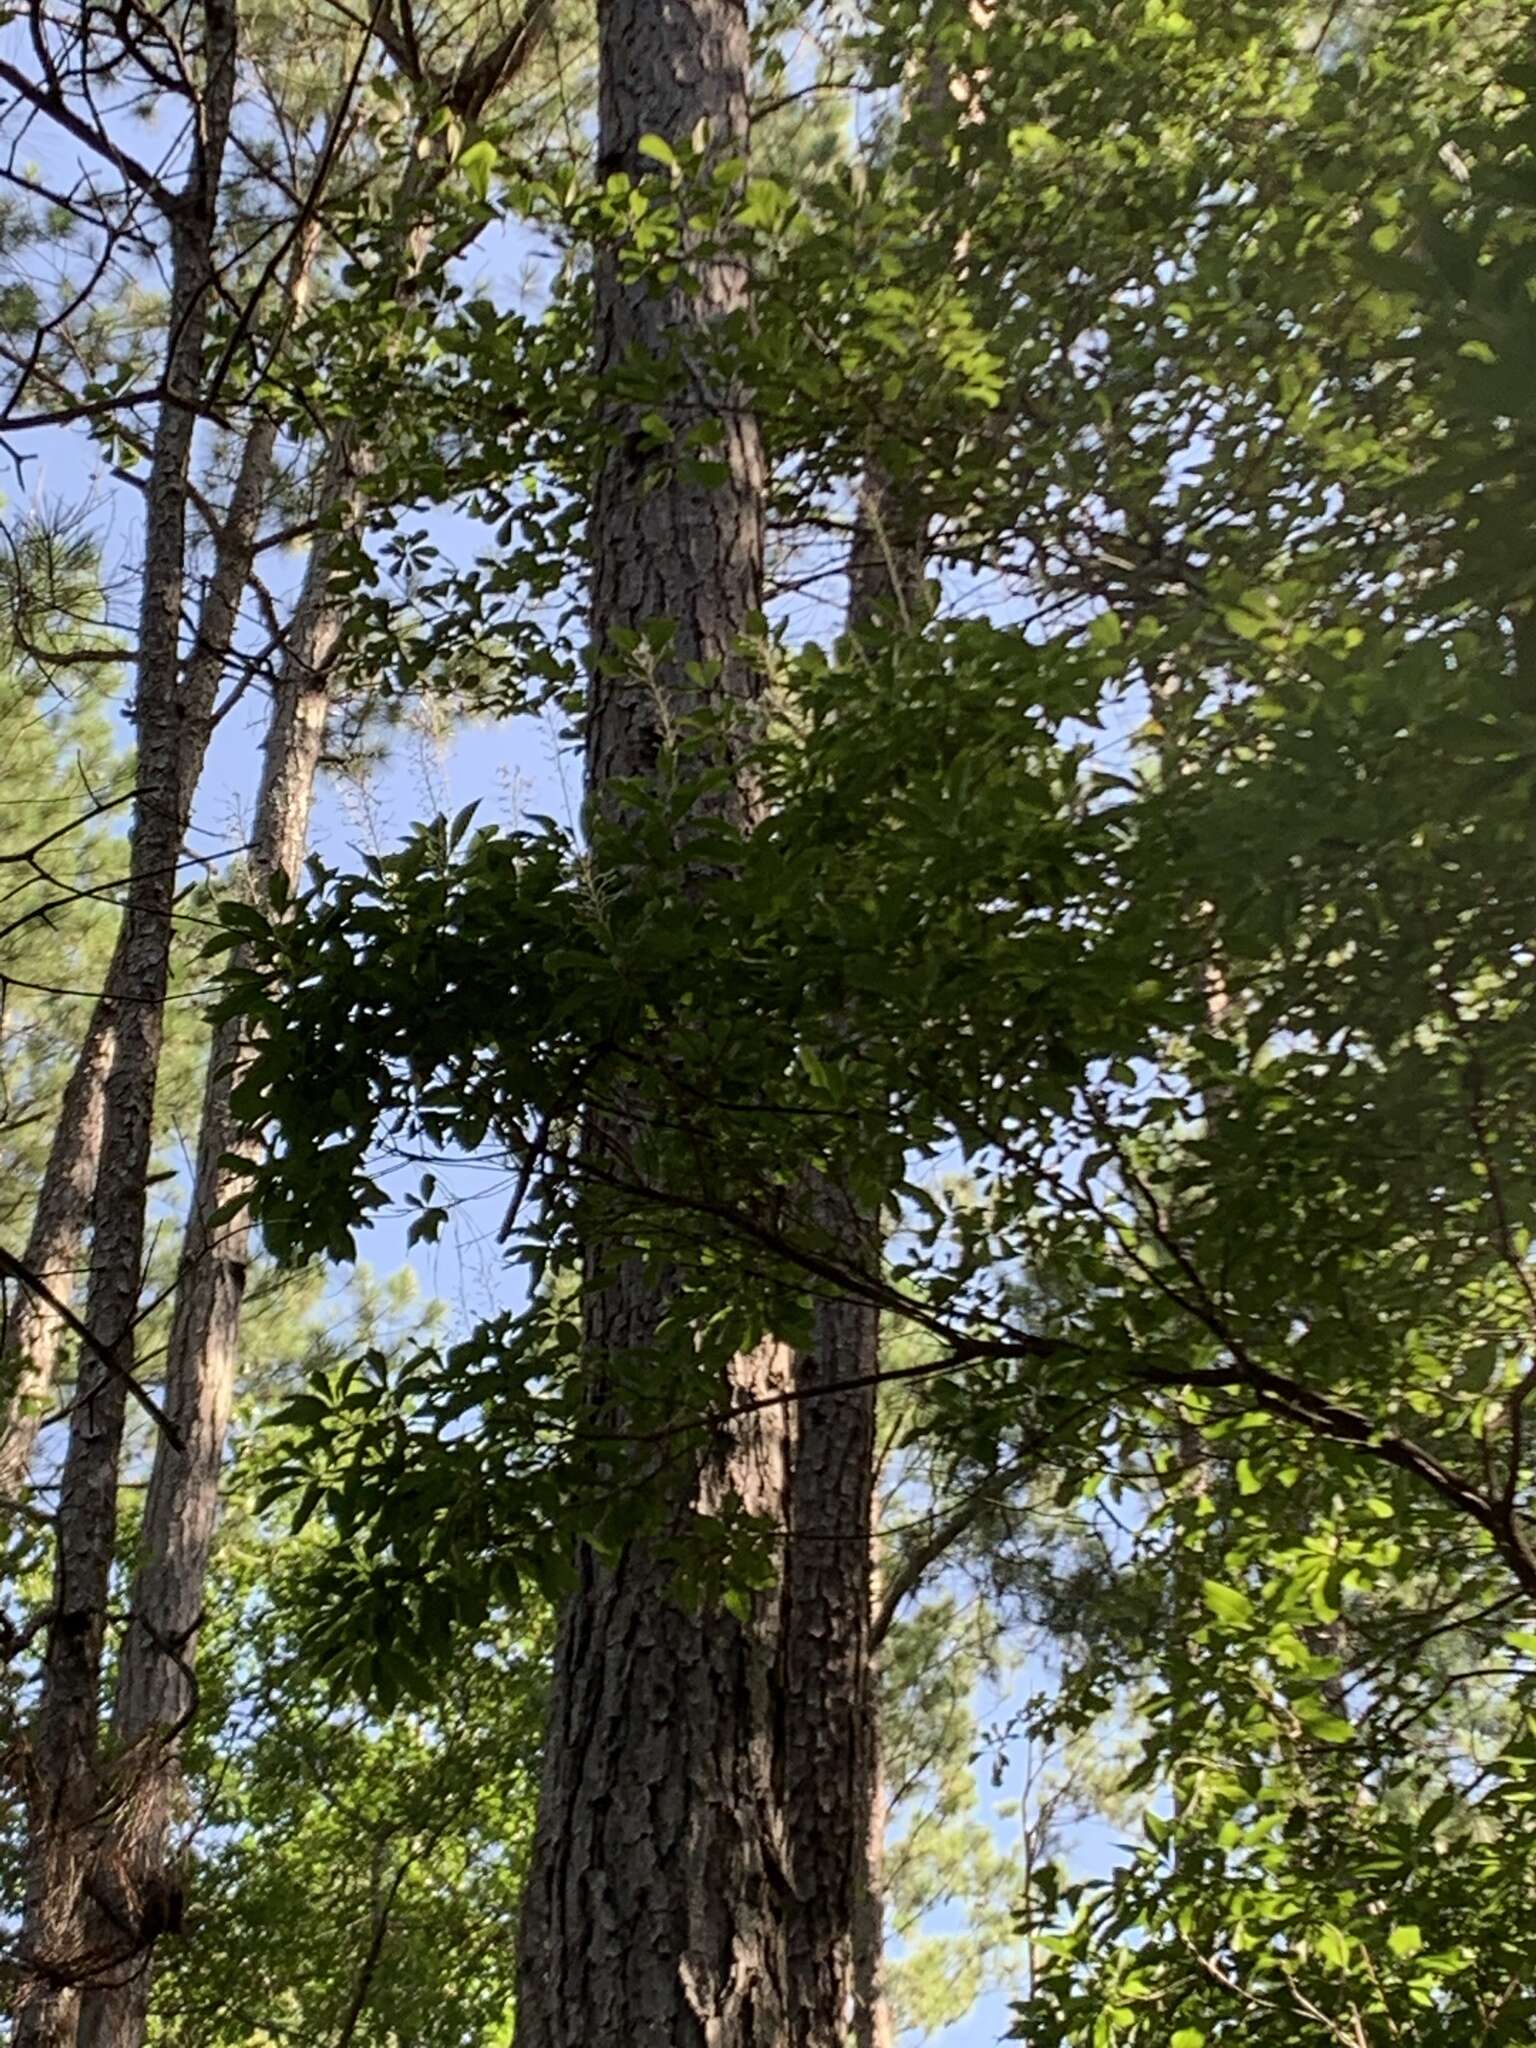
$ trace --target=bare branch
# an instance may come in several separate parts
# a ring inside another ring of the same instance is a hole
[[[0,1277],[8,1277],[24,1287],[47,1305],[112,1375],[122,1381],[128,1392],[178,1451],[183,1449],[182,1438],[167,1414],[120,1362],[113,1347],[99,1339],[82,1319],[13,1253],[0,1246]]]

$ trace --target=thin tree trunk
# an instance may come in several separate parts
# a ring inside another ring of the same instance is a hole
[[[782,1753],[787,1734],[779,1681],[781,1591],[757,1597],[748,1621],[677,1605],[668,1568],[647,1544],[633,1543],[610,1568],[585,1549],[560,1625],[539,1819],[524,1900],[517,2008],[517,2048],[784,2048],[790,2042]],[[680,426],[714,415],[727,479],[713,490],[652,471],[638,438],[617,432],[597,485],[591,520],[594,660],[587,731],[587,800],[596,813],[613,807],[615,778],[654,775],[669,718],[700,704],[706,686],[686,665],[706,663],[717,699],[749,707],[761,685],[737,645],[761,601],[764,458],[745,395],[710,387],[709,371],[693,364],[690,396],[676,404]],[[684,147],[702,123],[715,162],[746,154],[750,38],[745,0],[601,0],[599,162],[605,172],[643,172],[638,143],[648,133]],[[633,353],[668,361],[748,303],[744,268],[718,253],[694,256],[693,291],[623,281],[608,251],[597,265],[597,361],[605,371]],[[679,1522],[709,1509],[729,1488],[749,1510],[785,1526],[793,1425],[782,1404],[742,1417],[730,1444],[676,1501]],[[599,1378],[605,1356],[642,1355],[654,1344],[662,1300],[638,1263],[589,1251],[583,1337]],[[677,635],[650,684],[608,670],[615,633],[655,619],[674,621]],[[772,1340],[733,1364],[732,1387],[745,1398],[791,1391],[793,1358]],[[590,1124],[588,1146],[623,1143],[622,1119]],[[725,809],[744,830],[752,823],[750,797],[741,792]]]
[[[84,1994],[78,2048],[139,2048],[147,2029],[155,1938],[179,1930],[184,1886],[172,1843],[182,1792],[180,1741],[196,1705],[193,1665],[218,1512],[221,1472],[237,1380],[241,1315],[252,1242],[249,1216],[236,1207],[240,1178],[224,1163],[240,1141],[248,1153],[259,1140],[239,1130],[230,1105],[253,1051],[242,1019],[231,1017],[216,1027],[206,1070],[198,1150],[167,1358],[166,1403],[184,1450],[157,1442],[123,1647],[113,1725],[119,1791],[98,1872],[113,1894],[115,1919],[138,1932],[141,1952],[129,1967]],[[339,429],[326,462],[310,559],[289,632],[266,738],[249,861],[251,891],[264,902],[273,877],[296,882],[306,847],[344,613],[333,589],[333,569],[340,544],[362,516],[361,482],[374,461],[355,426]],[[529,66],[548,23],[544,0],[534,0],[511,30],[482,52],[468,51],[448,96],[467,113],[481,111]],[[406,221],[442,177],[444,158],[413,156],[398,194]],[[417,221],[409,230],[399,289],[403,297],[418,283],[432,248],[431,226]],[[291,295],[301,301],[312,248],[297,269]]]
[[[883,1722],[878,1682],[879,1636],[872,1618],[872,1676],[871,1741],[869,1750],[862,1881],[853,1928],[853,2019],[852,2048],[895,2048],[895,2030],[887,1989],[885,1961],[885,1843],[887,1802],[883,1768]],[[879,1558],[878,1457],[876,1461],[870,1576],[870,1613],[877,1619],[883,1595]]]
[[[228,1018],[215,1028],[205,1078],[199,1145],[167,1358],[165,1405],[183,1445],[179,1452],[162,1437],[156,1446],[119,1673],[115,1714],[112,1822],[97,1859],[97,1881],[124,1936],[119,1965],[82,1996],[79,2048],[132,2048],[146,2031],[153,1940],[180,1927],[182,1885],[169,1856],[180,1785],[179,1739],[196,1703],[192,1666],[217,1515],[220,1475],[236,1380],[241,1310],[250,1251],[250,1224],[243,1212],[217,1219],[238,1192],[238,1178],[225,1162],[238,1140],[230,1099],[251,1054],[240,1019]],[[330,585],[339,528],[326,520],[315,541],[276,692],[249,858],[251,886],[260,901],[276,874],[293,883],[303,857],[313,792],[324,741],[331,666],[342,622]],[[330,510],[336,510],[349,491],[343,453],[331,464]]]
[[[233,0],[204,0],[206,82],[188,176],[170,226],[172,276],[165,386],[145,497],[146,534],[137,677],[138,777],[127,902],[106,988],[117,1040],[106,1090],[86,1320],[100,1343],[131,1367],[143,1253],[148,1171],[175,888],[185,834],[189,756],[201,757],[221,661],[249,567],[240,575],[225,630],[220,631],[218,579],[204,609],[199,649],[183,678],[180,643],[186,555],[186,494],[214,269],[213,248],[222,162],[234,91],[237,21]],[[117,1467],[125,1407],[124,1379],[84,1356],[60,1491],[54,1586],[42,1694],[31,1756],[28,1866],[13,2048],[71,2048],[81,1983],[92,1970],[87,1889],[95,1824],[101,1667],[116,1530]]]
[[[877,1766],[877,1715],[870,1640],[875,1442],[875,1373],[879,1348],[879,1314],[855,1299],[831,1299],[817,1306],[812,1346],[799,1363],[798,1390],[813,1396],[826,1385],[865,1381],[855,1389],[802,1402],[790,1493],[785,1571],[786,1615],[783,1663],[786,1718],[795,1732],[784,1759],[789,1874],[796,1902],[789,1921],[793,2017],[789,2040],[806,2043],[841,2043],[857,1994],[856,1950],[871,1941],[872,1877],[870,1853]],[[825,1189],[818,1204],[821,1224],[843,1262],[860,1272],[879,1268],[879,1226],[840,1190]]]
[[[793,1920],[792,1980],[800,2009],[797,2041],[837,2041],[850,2013],[858,2048],[878,2048],[890,2039],[890,2018],[883,1991],[883,1811],[879,1759],[879,1711],[871,1633],[875,1590],[874,1480],[879,1314],[857,1298],[831,1298],[816,1309],[813,1346],[800,1367],[800,1388],[809,1395],[825,1384],[861,1382],[849,1391],[803,1402],[791,1492],[785,1665],[788,1712],[806,1731],[789,1755],[786,1794],[791,1876],[799,1905]],[[855,643],[881,626],[905,630],[921,617],[925,563],[922,542],[885,472],[872,463],[863,482],[849,568],[847,635]],[[879,1219],[863,1211],[845,1189],[825,1190],[819,1220],[849,1270],[877,1273],[881,1256]]]
[[[24,1254],[25,1265],[60,1300],[69,1302],[82,1259],[102,1147],[105,1085],[112,1061],[115,1036],[110,1012],[104,1003],[96,1005],[66,1088]],[[52,1304],[22,1288],[12,1308],[0,1368],[0,1383],[6,1390],[6,1417],[0,1433],[0,1514],[17,1511],[23,1503],[37,1439],[63,1345],[64,1321]]]
[[[179,489],[157,495],[156,477],[165,433],[157,433],[148,502],[155,525],[146,541],[143,605],[154,608],[162,637],[140,656],[136,681],[141,794],[135,806],[127,907],[106,980],[66,1090],[25,1260],[40,1279],[61,1271],[67,1283],[51,1290],[66,1300],[94,1205],[110,1199],[99,1185],[107,1099],[120,1039],[127,1068],[157,1073],[171,946],[171,902],[210,731],[212,711],[250,573],[257,527],[271,478],[278,431],[274,419],[259,418],[246,438],[190,657],[167,675],[166,660],[180,664],[180,622],[185,589],[185,488],[196,418],[195,390],[183,404],[166,404],[175,429],[166,457],[173,461],[183,437]],[[34,1300],[29,1317],[20,1318],[14,1347],[19,1369],[0,1443],[0,1505],[16,1497],[31,1462],[43,1406],[57,1368],[62,1330],[57,1310]],[[165,573],[175,574],[176,653],[168,654],[164,638],[167,607],[157,588]],[[156,1010],[148,1040],[132,1026],[120,1034],[115,1018],[124,1005]],[[199,303],[189,335],[184,311],[170,320],[174,350],[179,317],[183,348],[203,332],[207,304]],[[152,786],[145,781],[147,749],[162,780]],[[123,1186],[122,1161],[113,1155],[107,1173]],[[120,1201],[111,1199],[112,1214],[128,1217]]]
[[[109,968],[66,1090],[25,1257],[30,1270],[66,1301],[96,1204],[123,1216],[122,1204],[100,1184],[108,1095],[120,1053],[133,1072],[157,1071],[170,960],[171,900],[209,733],[209,721],[250,570],[256,527],[271,475],[277,432],[275,422],[261,419],[248,436],[198,627],[197,649],[159,718],[175,739],[175,778],[152,790],[136,805],[126,912]],[[17,1498],[24,1483],[61,1350],[62,1322],[56,1309],[36,1297],[18,1318],[14,1348],[18,1369],[0,1449],[0,1503]],[[138,686],[142,760],[146,663],[141,662]],[[120,1191],[126,1180],[115,1152],[106,1169]],[[147,928],[158,917],[165,950],[161,960]],[[157,1012],[145,1037],[135,1012],[147,1006]],[[139,885],[152,857],[163,864],[151,874],[153,892]],[[156,567],[146,555],[146,598]],[[141,840],[154,842],[142,864],[138,857]],[[127,1014],[127,1029],[118,1030],[119,1012]],[[63,1274],[64,1285],[53,1285],[50,1274]],[[180,408],[189,423],[195,423],[191,408]],[[172,748],[159,749],[168,764]]]
[[[853,2048],[894,2048],[895,2029],[886,1989],[884,1935],[886,1794],[883,1779],[878,1663],[881,1610],[875,1462],[877,1387],[872,1383],[830,1401],[810,1402],[803,1423],[802,1459],[837,1473],[861,1472],[861,1483],[841,1482],[846,1499],[862,1503],[864,1522],[841,1555],[844,1585],[834,1599],[848,1637],[855,1612],[862,1620],[864,1729],[857,1803],[847,1817],[854,1856],[848,1879],[852,1889]],[[854,643],[881,629],[912,631],[925,617],[928,528],[919,493],[904,492],[878,458],[870,458],[861,485],[848,571],[847,634]],[[815,1351],[834,1378],[855,1377],[872,1382],[880,1356],[878,1311],[852,1299],[827,1304],[819,1311]],[[929,51],[915,64],[915,102],[933,124],[942,122],[949,91],[949,74]],[[881,1252],[878,1217],[862,1215],[850,1197],[845,1200],[845,1260],[878,1262]]]

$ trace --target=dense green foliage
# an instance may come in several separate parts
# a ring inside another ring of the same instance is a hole
[[[1270,6],[1206,16],[1151,9],[1128,39],[1012,14],[956,41],[953,138],[933,179],[757,192],[733,222],[771,282],[759,331],[737,343],[792,464],[783,520],[803,523],[870,437],[931,509],[939,562],[990,571],[997,595],[833,649],[764,636],[780,712],[753,761],[769,815],[745,847],[697,822],[717,765],[709,720],[676,733],[661,793],[636,789],[622,826],[427,827],[400,854],[316,884],[256,937],[267,1050],[245,1097],[284,1133],[259,1197],[276,1248],[341,1255],[413,1150],[503,1162],[516,1236],[546,1278],[605,1241],[677,1274],[667,1355],[627,1361],[624,1441],[591,1430],[563,1282],[452,1352],[306,1395],[292,1473],[369,1563],[369,1588],[338,1580],[323,1653],[357,1669],[359,1612],[409,1611],[411,1640],[364,1654],[403,1684],[417,1649],[547,1574],[553,1533],[618,1544],[646,1521],[656,1467],[712,1419],[712,1373],[767,1328],[794,1337],[815,1287],[856,1284],[793,1198],[805,1161],[885,1208],[893,1227],[882,1306],[931,1346],[914,1434],[950,1486],[1040,1449],[1092,1520],[1119,1507],[1131,1552],[1042,1718],[1085,1728],[1118,1703],[1148,1727],[1139,1779],[1174,1802],[1107,1890],[1069,1893],[1020,2023],[1028,2039],[1201,2041],[1262,2028],[1320,2041],[1525,2038],[1529,1603],[1530,1109],[1530,568],[1519,545],[1536,489],[1518,396],[1536,337],[1529,75],[1506,58],[1522,11],[1381,7],[1317,24]],[[893,252],[841,302],[834,377],[802,338],[853,234]],[[664,261],[677,165],[651,191],[604,193],[640,260]],[[612,1096],[649,1113],[622,1161],[577,1151],[577,1111]],[[406,1200],[429,1237],[456,1196],[437,1165]],[[751,1529],[697,1569],[753,1575]],[[629,650],[637,679],[667,642],[661,621]]]
[[[582,519],[617,397],[637,407],[649,473],[719,481],[715,436],[668,423],[697,362],[589,364],[594,247],[663,285],[708,241],[751,265],[756,305],[715,339],[764,422],[776,584],[752,640],[770,690],[743,753],[718,709],[667,722],[659,773],[584,820],[437,818],[394,849],[216,906],[219,1003],[260,1037],[236,1107],[276,1147],[249,1176],[263,1238],[189,1769],[201,1866],[192,1932],[157,1990],[152,2037],[170,2048],[509,2042],[516,1896],[530,1835],[549,1638],[575,1544],[669,1543],[680,1597],[740,1612],[771,1571],[772,1536],[734,1503],[682,1530],[668,1477],[722,1432],[721,1369],[767,1334],[802,1345],[828,1292],[881,1310],[889,1924],[899,2016],[929,2030],[1001,1987],[1037,2048],[1517,2047],[1536,2036],[1532,1797],[1536,1750],[1536,1266],[1536,836],[1536,431],[1536,78],[1524,0],[1155,0],[1034,7],[891,0],[866,10],[761,9],[762,137],[750,180],[653,139],[645,178],[585,173],[508,122],[438,124],[437,247],[406,295],[382,255],[400,234],[368,171],[331,222],[347,249],[276,404],[289,434],[389,415],[343,555],[346,674],[362,700],[546,713],[580,740]],[[0,828],[15,917],[1,928],[0,1209],[7,1243],[24,1227],[63,1070],[104,954],[109,923],[87,892],[120,849],[105,814],[58,853],[59,916],[28,848],[72,791],[121,788],[95,679],[62,695],[19,660],[0,676],[0,753],[34,784]],[[424,1245],[489,1208],[520,1274],[484,1321],[319,1291],[388,1222]],[[928,593],[854,638],[834,626],[858,478],[873,470],[928,543]],[[619,1253],[666,1292],[655,1341],[602,1363],[610,1406],[594,1407],[578,1303],[583,1262]],[[823,1180],[886,1221],[884,1268],[872,1281],[805,1193]],[[454,260],[485,229],[555,259],[532,301]],[[1009,1839],[978,1805],[979,1758],[1034,1758]],[[618,645],[624,680],[651,689],[676,624],[651,620]],[[1127,1835],[1106,1878],[1075,1871],[1073,1826],[1089,1815]],[[386,167],[415,111],[403,92],[367,132]],[[737,777],[762,799],[750,836],[712,821]]]
[[[426,1712],[381,1717],[354,1706],[343,1713],[295,1657],[293,1636],[304,1607],[305,1549],[235,1502],[210,1603],[220,1622],[204,1653],[202,1737],[191,1763],[203,1846],[188,1941],[170,1951],[151,2038],[169,2048],[245,2048],[252,2042],[302,2037],[370,2044],[499,2044],[509,2039],[516,1904],[533,1812],[545,1672],[541,1617],[525,1615],[523,1636],[488,1636]]]

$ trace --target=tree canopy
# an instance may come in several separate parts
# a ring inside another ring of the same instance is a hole
[[[734,2048],[885,2048],[1005,1991],[1015,2039],[1062,2048],[1523,2043],[1536,2023],[1529,1893],[1536,1652],[1533,930],[1536,80],[1521,0],[743,7],[602,5],[479,18],[470,54],[407,5],[293,34],[235,8],[241,82],[204,235],[150,311],[104,270],[56,317],[37,282],[43,170],[5,248],[16,389],[146,480],[142,586],[154,599],[156,477],[182,476],[167,644],[101,648],[101,547],[27,527],[0,732],[43,776],[1,827],[21,909],[0,940],[14,1081],[0,1108],[0,1243],[21,1290],[85,1264],[66,1458],[20,1433],[11,1709],[32,1817],[10,1838],[23,2048],[333,2040],[542,2048],[636,2031]],[[375,846],[302,854],[315,776],[419,712],[542,738],[582,789],[561,817],[471,803]],[[227,686],[271,701],[259,826],[244,860],[150,916],[146,846],[180,866],[214,700]],[[389,1310],[357,1262],[446,1255],[467,1230],[498,1248],[495,1300]],[[202,1059],[201,1149],[167,1198],[189,1233],[160,1272],[143,1226],[156,1143]],[[95,1061],[107,1073],[86,1214],[47,1151]],[[134,1001],[174,1015],[179,975],[204,987],[208,1044],[134,1047]],[[75,136],[85,115],[41,55],[0,72],[20,104]],[[105,737],[117,659],[137,670],[136,787]],[[210,1],[183,94],[207,122],[228,8]],[[90,1547],[78,1514],[152,1467],[147,1507]],[[984,1821],[975,1766],[1025,1754],[1023,1811]],[[65,1370],[27,1324],[8,1383],[35,1408]],[[309,550],[302,589],[274,592],[261,564],[297,532]],[[121,800],[133,817],[125,891],[97,885]],[[82,1665],[66,1588],[88,1565],[98,1586]],[[113,60],[170,94],[143,28]],[[42,805],[89,781],[55,856]],[[172,150],[192,195],[201,141]]]

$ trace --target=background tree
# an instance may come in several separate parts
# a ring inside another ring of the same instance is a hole
[[[46,1665],[35,1735],[23,1755],[35,1814],[20,2038],[73,2038],[79,1983],[97,1980],[81,2011],[82,2039],[138,2039],[148,1978],[141,1951],[168,1922],[179,1883],[164,1868],[176,1785],[175,1743],[194,1697],[188,1674],[211,1538],[245,1259],[238,1242],[221,1261],[206,1227],[218,1186],[201,1185],[170,1334],[167,1419],[146,1532],[156,1565],[136,1583],[118,1680],[114,1760],[97,1770],[105,1626],[133,1331],[139,1325],[155,1084],[172,971],[175,888],[209,730],[274,651],[247,643],[246,608],[264,609],[280,652],[269,774],[257,818],[256,877],[295,866],[324,732],[331,557],[354,466],[284,347],[302,333],[326,267],[373,208],[390,235],[425,254],[408,193],[454,177],[470,123],[526,61],[545,10],[504,23],[488,19],[468,51],[456,22],[452,66],[441,73],[433,25],[411,21],[401,60],[388,33],[359,35],[338,16],[287,37],[262,20],[243,51],[234,11],[191,17],[182,40],[160,19],[54,29],[37,16],[29,66],[4,68],[17,101],[83,152],[78,178],[62,196],[37,171],[13,165],[12,183],[74,227],[82,275],[16,306],[15,382],[5,420],[12,433],[102,421],[121,473],[147,461],[136,703],[139,733],[127,917],[77,1065],[33,1227],[40,1256],[16,1267],[32,1298],[17,1335],[22,1397],[7,1448],[18,1475],[27,1464],[50,1374],[58,1314],[31,1281],[77,1260],[87,1215],[94,1219],[87,1343],[61,1482],[55,1592],[43,1621]],[[294,504],[322,539],[290,630],[254,569],[258,554],[292,533]],[[126,150],[118,127],[137,108],[179,106],[187,121],[154,169]],[[141,297],[156,245],[140,223],[147,204],[170,224],[170,287],[159,335]],[[228,1042],[213,1051],[203,1181],[217,1184]],[[400,148],[410,169],[403,228],[378,204],[381,151]],[[483,219],[472,169],[460,201],[436,209],[460,243]],[[207,579],[187,625],[198,518],[206,531]],[[332,444],[310,493],[297,483],[317,444]],[[96,1175],[87,1143],[99,1130],[113,1186]],[[23,254],[37,242],[24,216]]]

